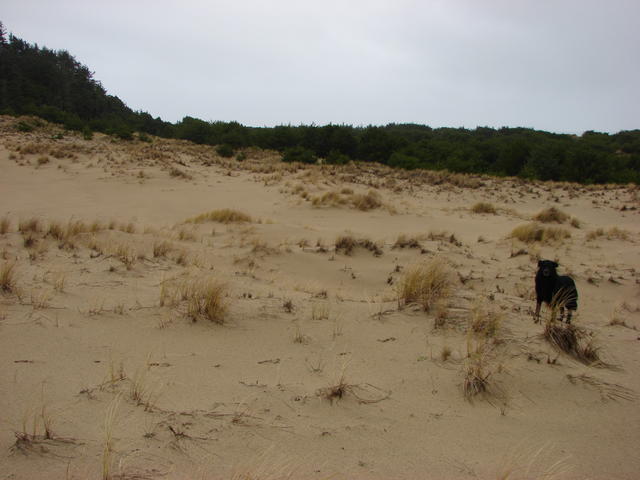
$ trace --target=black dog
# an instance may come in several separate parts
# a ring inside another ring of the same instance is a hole
[[[547,260],[542,260],[538,262],[538,270],[535,278],[536,300],[536,307],[535,316],[536,322],[539,322],[539,317],[542,301],[553,307],[559,307],[560,311],[560,322],[564,317],[564,312],[565,308],[568,310],[566,322],[571,323],[572,314],[577,308],[578,293],[574,280],[568,276],[559,276],[556,271],[558,263]]]

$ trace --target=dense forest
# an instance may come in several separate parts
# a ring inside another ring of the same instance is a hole
[[[435,128],[414,124],[389,124],[385,126],[354,127],[349,125],[249,127],[235,122],[211,122],[187,116],[175,124],[153,117],[145,112],[133,111],[117,97],[109,95],[90,70],[66,51],[56,51],[27,42],[7,32],[0,22],[0,113],[14,115],[34,115],[89,135],[94,131],[115,135],[123,139],[147,138],[145,134],[189,140],[201,144],[216,145],[220,154],[232,157],[238,148],[253,146],[281,151],[285,161],[344,163],[354,160],[380,163],[399,168],[445,169],[456,172],[478,173],[546,180],[571,181],[583,183],[640,183],[640,130],[622,131],[613,135],[589,131],[580,136],[552,133],[524,128]]]

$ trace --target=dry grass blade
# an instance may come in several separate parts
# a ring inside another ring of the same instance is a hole
[[[598,390],[603,400],[620,400],[633,401],[637,400],[638,396],[634,391],[626,387],[600,380],[586,374],[576,375],[567,374],[568,380],[573,384],[580,382],[595,388]]]
[[[361,385],[348,383],[345,376],[346,365],[344,365],[336,382],[326,387],[317,390],[316,395],[333,403],[335,401],[342,399],[348,394],[352,395],[359,403],[368,404],[378,403],[389,398],[392,392],[383,390],[368,383]]]
[[[121,400],[121,394],[118,394],[111,402],[108,407],[106,412],[104,424],[104,433],[105,435],[103,447],[102,466],[102,480],[111,480],[112,478],[111,469],[113,461],[112,462],[113,442],[113,430],[116,416]]]
[[[568,354],[577,360],[587,365],[598,366],[609,366],[600,359],[600,347],[597,345],[593,334],[571,324],[565,324],[549,319],[545,322],[543,337],[555,348]]]

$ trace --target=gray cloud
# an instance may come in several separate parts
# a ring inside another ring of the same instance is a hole
[[[391,122],[414,122],[436,126],[523,126],[547,130],[579,133],[588,129],[611,131],[638,128],[640,69],[635,51],[640,42],[640,34],[634,23],[640,16],[640,4],[634,0],[596,1],[592,0],[376,1],[307,1],[303,0],[169,1],[12,0],[4,2],[2,22],[18,37],[57,49],[67,49],[90,68],[111,94],[117,95],[130,106],[174,122],[187,114],[209,120],[236,120],[248,125],[316,123],[385,124]]]

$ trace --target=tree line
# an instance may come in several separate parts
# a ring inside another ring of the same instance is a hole
[[[408,169],[445,169],[455,172],[472,173],[585,183],[640,183],[640,130],[623,131],[613,134],[589,131],[579,136],[541,131],[525,128],[436,128],[415,124],[389,124],[385,126],[315,125],[283,125],[272,127],[249,127],[236,122],[206,121],[188,116],[175,123],[166,122],[143,111],[133,111],[116,96],[109,95],[90,70],[65,50],[56,51],[27,42],[7,32],[0,21],[0,113],[14,115],[34,115],[89,135],[95,130],[130,140],[135,138],[135,132],[169,138],[185,139],[200,144],[216,145],[220,154],[233,156],[235,151],[244,147],[258,147],[283,152],[283,160],[313,163],[320,159],[328,163],[341,164],[353,160],[381,163],[392,167]]]

